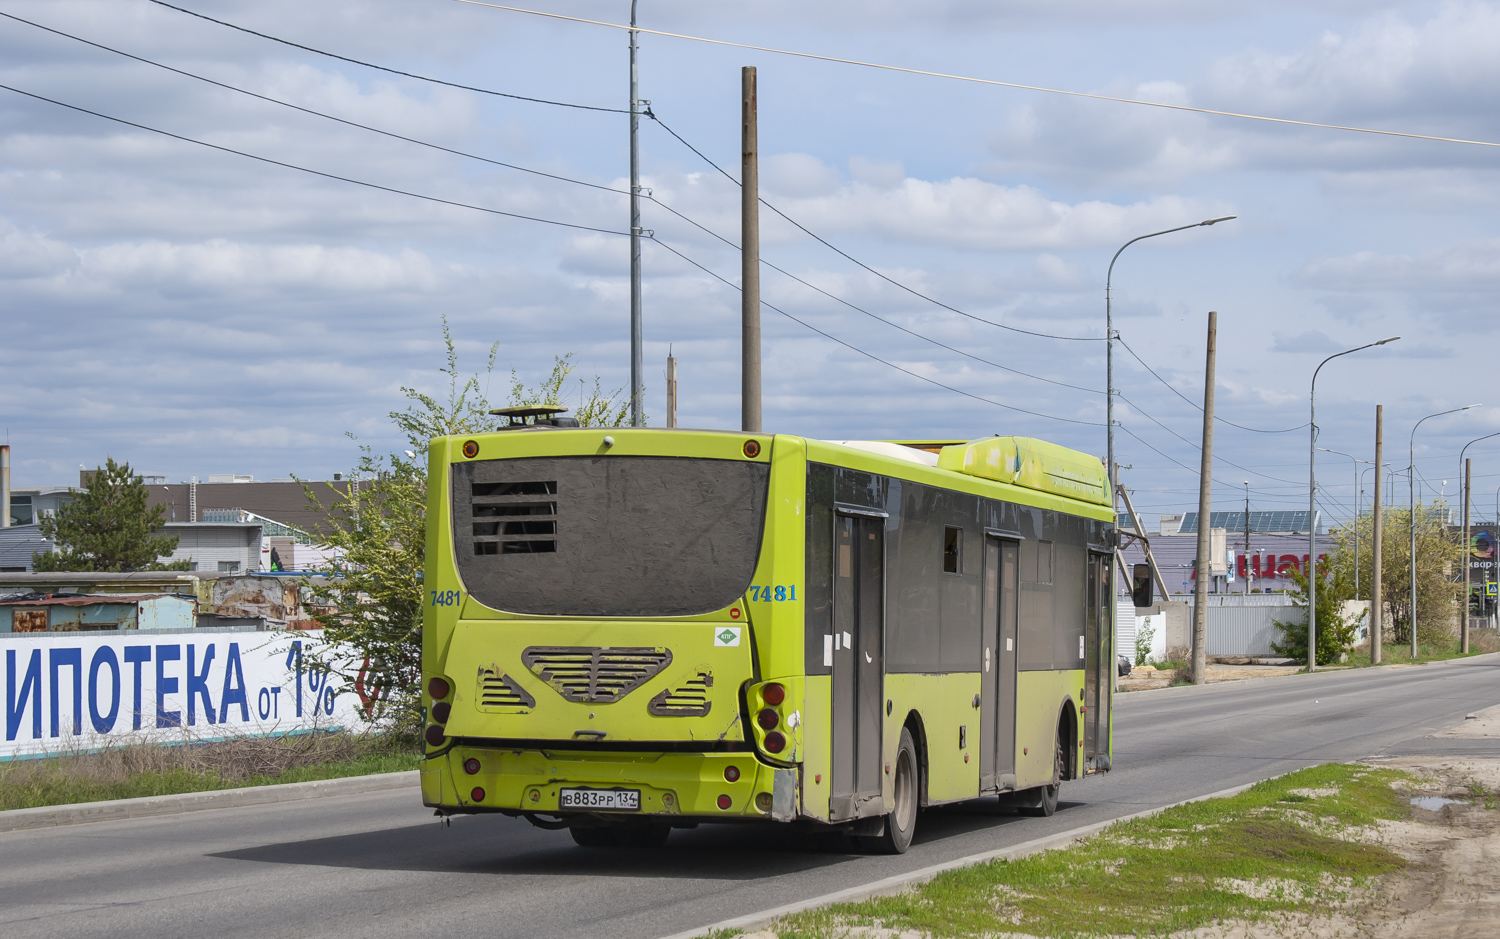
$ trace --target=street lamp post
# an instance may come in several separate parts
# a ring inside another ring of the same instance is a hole
[[[1479,405],[1469,405],[1428,415],[1419,420],[1414,426],[1409,439],[1409,530],[1410,534],[1409,575],[1409,594],[1410,658],[1414,661],[1418,658],[1417,619],[1416,542],[1416,514],[1415,491],[1414,448],[1415,433],[1422,423],[1429,419],[1470,409]]]
[[[1398,336],[1370,343],[1331,355],[1324,359],[1314,371],[1310,384],[1309,494],[1309,506],[1308,525],[1309,551],[1307,568],[1304,572],[1308,585],[1308,672],[1314,672],[1316,667],[1316,587],[1317,583],[1316,524],[1316,487],[1315,462],[1317,431],[1315,412],[1315,389],[1317,377],[1323,366],[1333,359],[1398,340]]]
[[[1123,251],[1131,245],[1142,240],[1197,227],[1208,227],[1223,221],[1232,220],[1237,216],[1225,216],[1138,236],[1128,241],[1115,252],[1108,267],[1106,283],[1106,412],[1107,434],[1107,474],[1111,479],[1112,487],[1115,461],[1113,406],[1113,341],[1115,334],[1112,324],[1112,272],[1115,262]],[[1112,491],[1111,502],[1113,508],[1115,497]]]
[[[1470,473],[1466,470],[1465,459],[1467,450],[1472,444],[1500,435],[1500,430],[1474,439],[1465,444],[1461,451],[1459,459],[1461,495],[1460,499],[1463,513],[1462,526],[1461,556],[1463,567],[1463,605],[1461,609],[1461,652],[1468,652],[1471,601],[1472,545],[1472,535],[1470,529],[1469,509],[1473,501],[1471,489],[1472,481]]]
[[[1355,474],[1355,493],[1356,500],[1354,520],[1355,551],[1354,555],[1354,579],[1355,599],[1359,599],[1359,529],[1360,507],[1360,475],[1359,464],[1372,462],[1360,460],[1348,453],[1327,448],[1317,448],[1323,452],[1327,452],[1348,457],[1353,461]]]

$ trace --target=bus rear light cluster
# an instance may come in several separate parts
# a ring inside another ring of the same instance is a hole
[[[471,792],[471,800],[475,802],[480,802],[484,801],[486,794],[485,790],[481,787],[475,787]]]
[[[465,772],[471,776],[480,772],[481,766],[480,762],[474,758],[469,758],[463,764]]]
[[[732,800],[730,796],[726,794],[720,794],[717,799],[717,805],[722,810],[728,810],[732,805]]]
[[[733,783],[739,780],[741,775],[740,771],[737,766],[730,765],[725,768],[724,773],[724,777],[727,782]]]
[[[781,753],[785,748],[786,744],[786,740],[783,734],[778,731],[771,731],[765,735],[764,742],[765,749],[771,753]]]
[[[767,730],[772,730],[778,726],[779,722],[779,715],[773,708],[765,708],[757,713],[757,722],[762,729]]]
[[[757,794],[755,800],[757,808],[764,812],[769,812],[772,807],[773,799],[771,793],[763,792]]]
[[[772,682],[764,686],[761,692],[762,699],[769,705],[774,707],[782,704],[785,699],[785,689],[781,684]]]
[[[425,730],[423,736],[428,745],[435,747],[443,746],[447,738],[445,729],[442,725],[446,723],[451,715],[451,703],[442,700],[452,693],[452,685],[444,678],[435,676],[427,682],[427,691],[433,702],[429,713],[433,722]]]

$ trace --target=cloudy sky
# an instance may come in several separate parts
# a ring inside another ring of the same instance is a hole
[[[763,197],[859,265],[763,210],[763,257],[791,276],[763,270],[764,311],[766,429],[828,438],[1035,435],[1101,454],[1104,449],[1104,281],[1111,254],[1133,236],[1230,214],[1238,220],[1143,241],[1122,254],[1114,272],[1116,327],[1134,355],[1117,345],[1118,455],[1145,515],[1195,506],[1206,311],[1219,311],[1217,501],[1266,509],[1306,507],[1308,379],[1324,355],[1396,334],[1401,342],[1333,361],[1319,378],[1320,445],[1372,461],[1374,405],[1386,406],[1387,460],[1402,468],[1413,423],[1424,415],[1477,402],[1485,407],[1427,421],[1416,438],[1418,481],[1452,496],[1464,443],[1500,429],[1494,298],[1500,282],[1500,149],[1274,124],[945,80],[648,35],[641,37],[641,92],[660,121],[737,177],[740,66],[758,66]],[[0,428],[14,448],[16,486],[66,483],[110,455],[174,480],[225,472],[321,478],[352,465],[356,437],[380,450],[402,446],[387,417],[405,386],[441,390],[441,317],[447,316],[470,371],[500,342],[493,396],[503,398],[511,368],[531,383],[563,352],[611,389],[628,383],[627,121],[621,113],[536,103],[400,77],[206,21],[146,0],[0,0],[0,45],[0,190]],[[640,25],[665,31],[1018,83],[1308,121],[1500,142],[1500,4],[1142,0],[641,2]],[[476,88],[608,109],[627,106],[627,36],[620,31],[441,0],[173,0],[182,7],[314,49]],[[737,186],[650,120],[642,125],[644,224],[660,242],[645,245],[647,413],[662,423],[667,347],[680,359],[681,424],[725,429],[738,426],[739,255],[682,216],[737,244]],[[1320,454],[1326,511],[1345,516],[1356,499],[1349,457]],[[619,23],[629,18],[627,0],[533,0],[536,9]],[[1500,437],[1473,445],[1478,505],[1500,498]],[[275,102],[565,179],[547,178],[362,129]],[[460,204],[443,204],[302,171],[306,170]],[[180,140],[61,106],[65,104],[179,136]],[[470,206],[583,227],[521,220]]]

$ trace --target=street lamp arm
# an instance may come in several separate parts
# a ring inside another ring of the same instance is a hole
[[[1117,250],[1111,260],[1107,274],[1107,293],[1112,277],[1112,270],[1115,262],[1123,251],[1131,245],[1139,241],[1153,237],[1185,230],[1196,227],[1204,227],[1211,226],[1221,221],[1234,220],[1238,216],[1226,216],[1207,220],[1138,236],[1129,240]]]

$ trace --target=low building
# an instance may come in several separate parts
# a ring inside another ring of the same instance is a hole
[[[54,632],[191,629],[197,626],[196,597],[171,594],[108,595],[25,595],[0,598],[0,633],[31,633]]]

